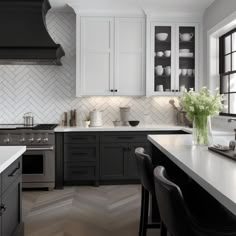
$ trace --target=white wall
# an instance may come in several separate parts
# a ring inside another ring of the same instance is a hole
[[[217,34],[216,38],[223,34],[224,30],[223,29],[219,30],[219,27],[223,27],[225,23],[229,27],[228,23],[232,20],[235,20],[234,17],[230,17],[236,12],[236,0],[215,0],[206,10],[204,14],[203,21],[203,45],[204,61],[203,66],[204,64],[203,72],[204,70],[202,84],[205,86],[214,85],[218,86],[219,82],[218,81],[218,76],[214,76],[210,78],[211,81],[207,81],[209,78],[209,70],[210,64],[209,66],[208,52],[209,48],[208,41],[208,34],[209,32]],[[236,126],[235,122],[227,123],[228,117],[215,117],[213,120],[213,125],[219,129],[228,130],[233,130]],[[218,62],[217,58],[219,53],[216,51],[212,55],[210,59],[214,67],[218,67]],[[213,36],[213,43],[217,43]],[[212,48],[217,48],[214,44]],[[233,23],[232,25],[229,26],[233,28]],[[216,82],[212,83],[214,79]]]

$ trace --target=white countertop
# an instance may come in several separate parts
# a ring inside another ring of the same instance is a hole
[[[0,146],[0,173],[1,173],[16,160],[26,151],[26,146]]]
[[[102,131],[100,132],[109,131],[153,131],[172,130],[183,130],[191,133],[191,128],[181,126],[171,125],[147,125],[145,126],[139,125],[135,127],[127,126],[111,126],[95,127],[91,127],[87,128],[83,127],[68,127],[60,126],[56,127],[54,131],[57,132],[87,132],[94,131],[92,132]]]
[[[229,159],[225,157],[212,152],[208,150],[206,146],[192,146],[192,135],[149,135],[148,140],[164,153],[170,159],[193,179],[213,196],[227,208],[236,216],[236,161]],[[216,144],[228,145],[229,140],[234,140],[234,136],[214,136],[212,141]]]

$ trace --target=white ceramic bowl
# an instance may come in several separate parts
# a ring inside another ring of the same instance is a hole
[[[159,51],[156,53],[157,57],[161,57],[165,54],[161,51]]]
[[[170,57],[171,55],[171,51],[169,50],[168,50],[164,51],[165,58],[166,57]]]
[[[189,53],[190,51],[190,49],[179,49],[179,52],[182,53]]]
[[[166,33],[158,33],[157,32],[156,37],[159,41],[166,41],[168,37],[168,34]]]

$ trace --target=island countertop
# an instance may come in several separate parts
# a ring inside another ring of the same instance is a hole
[[[172,161],[187,174],[214,197],[223,205],[235,215],[236,215],[236,161],[227,158],[218,154],[212,152],[208,150],[207,146],[196,146],[192,145],[192,135],[149,135],[148,140],[161,151]],[[229,140],[234,140],[234,136],[214,136],[212,141],[216,144],[219,143],[223,145],[228,145]]]
[[[26,146],[0,146],[0,173],[1,173],[16,160],[26,151]]]

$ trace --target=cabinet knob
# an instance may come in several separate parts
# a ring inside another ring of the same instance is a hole
[[[116,90],[115,88],[114,92],[118,92],[117,88]]]
[[[0,209],[0,215],[4,214],[2,213],[4,212],[8,209],[7,208],[4,204],[1,204]]]
[[[113,88],[112,90],[111,88],[110,92],[114,92]]]

